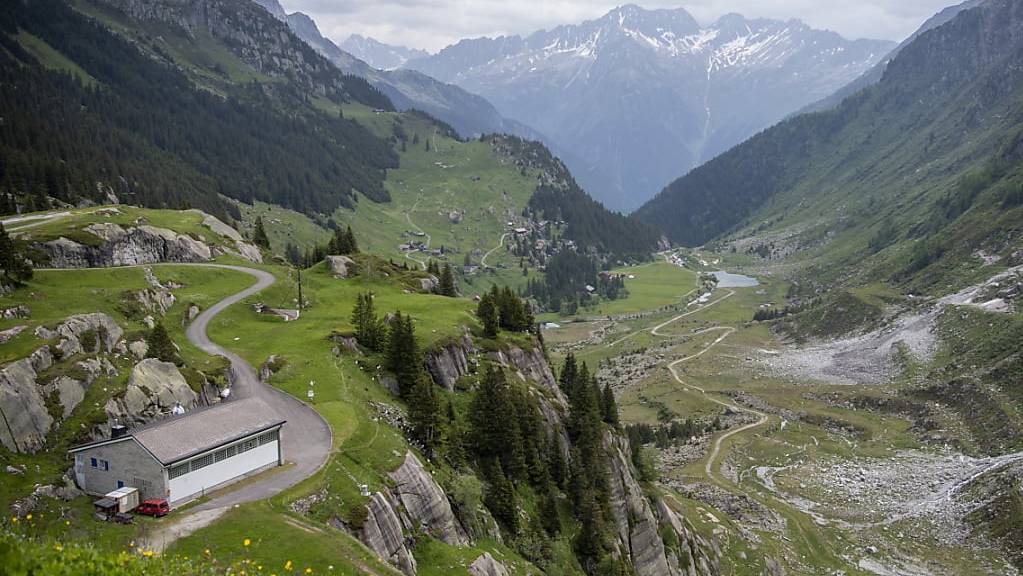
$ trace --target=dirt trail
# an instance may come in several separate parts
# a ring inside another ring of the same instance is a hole
[[[487,268],[486,260],[490,256],[496,251],[502,247],[503,247],[505,241],[510,233],[505,232],[500,238],[498,245],[493,248],[484,255],[481,260],[481,268]]]
[[[417,231],[423,234],[426,239],[424,246],[428,250],[432,241],[432,237],[412,221],[410,216],[417,208],[422,199],[421,198],[414,203],[414,205],[404,214],[409,225]],[[420,260],[411,256],[411,253],[406,252],[405,258],[419,264],[423,270],[427,270],[427,265],[426,261]]]

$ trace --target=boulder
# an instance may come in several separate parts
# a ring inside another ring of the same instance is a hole
[[[148,351],[148,344],[143,340],[137,340],[128,344],[128,349],[136,359],[141,360],[146,358]]]
[[[198,305],[194,304],[190,304],[190,305],[187,311],[186,317],[188,322],[192,321],[200,314],[200,309]]]
[[[53,331],[49,331],[44,328],[38,329],[35,334],[41,338],[48,339],[58,337],[63,338],[58,346],[65,353],[65,357],[74,353],[82,352],[81,338],[87,333],[93,333],[100,351],[112,351],[125,332],[111,317],[104,313],[91,313],[70,316]],[[96,352],[96,349],[83,350],[89,352]]]
[[[401,523],[391,504],[382,493],[377,492],[372,495],[367,505],[367,516],[361,531],[361,539],[366,546],[381,558],[398,568],[407,576],[415,576],[417,567],[414,557],[406,546]]]
[[[176,297],[172,293],[167,290],[161,289],[146,289],[134,291],[134,296],[142,310],[149,313],[164,316],[176,301]]]
[[[86,388],[85,383],[67,376],[60,376],[48,385],[44,387],[44,392],[48,394],[56,393],[60,404],[62,408],[62,418],[66,419],[79,404],[84,400]]]
[[[122,398],[109,399],[104,408],[110,423],[117,422],[125,425],[142,424],[166,414],[178,403],[187,410],[194,408],[198,403],[198,395],[192,389],[173,363],[165,362],[152,358],[147,358],[135,365],[129,377],[127,389]]]
[[[30,315],[30,309],[24,305],[20,305],[8,308],[6,308],[0,312],[0,318],[7,320],[11,319],[28,318]]]
[[[234,228],[225,223],[216,217],[197,209],[193,209],[188,211],[202,216],[202,225],[208,228],[213,232],[222,237],[238,242],[244,240],[240,233]]]
[[[6,426],[0,426],[0,442],[9,450],[14,452],[33,453],[44,446],[46,436],[54,422],[47,409],[42,390],[37,384],[37,371],[47,368],[53,363],[47,347],[47,352],[40,355],[35,362],[29,357],[9,364],[0,370],[0,410],[4,417]]]
[[[470,576],[509,576],[509,571],[503,564],[494,559],[489,552],[485,552],[472,562],[468,569]]]
[[[342,255],[332,255],[326,257],[327,264],[334,278],[341,279],[348,278],[354,271],[355,262],[350,257]]]
[[[239,240],[235,241],[235,248],[239,256],[244,259],[254,263],[262,263],[263,259],[261,251],[255,245]]]
[[[423,292],[431,293],[435,293],[439,286],[439,279],[433,275],[429,275],[428,277],[420,279],[420,285]]]
[[[12,339],[25,330],[28,326],[22,325],[18,326],[15,326],[6,330],[0,331],[0,344],[4,344]]]
[[[403,464],[388,476],[395,482],[397,495],[411,519],[438,538],[449,545],[460,546],[469,543],[465,531],[456,518],[445,494],[411,451],[407,452]]]

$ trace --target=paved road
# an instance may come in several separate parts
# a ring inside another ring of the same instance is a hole
[[[309,477],[325,464],[332,447],[332,434],[329,426],[313,408],[290,395],[262,382],[253,366],[238,355],[211,341],[206,332],[210,321],[230,306],[272,285],[275,281],[274,276],[267,272],[247,267],[212,264],[193,264],[199,266],[233,270],[251,275],[257,280],[252,286],[220,301],[201,313],[187,329],[186,336],[191,343],[209,354],[223,356],[230,361],[235,377],[229,402],[245,398],[258,397],[278,412],[287,422],[282,430],[282,444],[284,457],[289,466],[274,470],[232,489],[228,488],[187,512],[149,538],[150,548],[161,550],[177,538],[184,536],[210,523],[221,515],[211,511],[247,502],[268,498]]]

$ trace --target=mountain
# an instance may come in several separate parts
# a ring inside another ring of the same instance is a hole
[[[907,289],[926,290],[960,282],[984,262],[977,253],[1011,262],[1019,258],[1023,171],[1023,68],[1023,5],[1006,0],[988,0],[912,40],[888,65],[880,81],[850,97],[833,110],[796,117],[771,128],[677,180],[635,213],[638,218],[660,227],[675,242],[696,246],[733,232],[735,237],[770,238],[773,251],[818,257],[818,280],[892,280],[906,283]]]
[[[536,132],[523,124],[503,118],[488,101],[457,86],[441,82],[424,74],[411,70],[382,70],[341,49],[329,39],[323,36],[314,21],[306,14],[299,12],[288,14],[276,0],[253,0],[279,19],[288,24],[292,31],[343,72],[364,78],[389,98],[399,110],[419,109],[452,126],[464,137],[490,133],[507,133],[534,139],[540,138]]]
[[[6,4],[0,14],[0,70],[5,88],[0,116],[11,119],[0,132],[1,187],[32,209],[45,208],[49,197],[68,203],[107,202],[113,195],[129,203],[171,207],[200,207],[221,216],[237,213],[223,196],[243,201],[264,200],[308,212],[326,212],[354,203],[356,193],[372,201],[386,201],[385,170],[397,166],[397,157],[391,146],[356,122],[325,116],[310,100],[336,107],[347,103],[392,110],[389,100],[360,77],[345,75],[255,5],[239,0],[211,0],[199,11],[175,3],[158,12],[154,3],[117,0],[101,5],[80,3],[78,10],[55,0],[37,2]],[[113,34],[106,26],[133,27],[128,13],[149,25],[161,18],[160,42]]]
[[[803,113],[826,110],[836,107],[846,98],[867,87],[880,81],[889,62],[900,53],[902,49],[926,31],[939,27],[950,21],[962,11],[979,6],[984,0],[968,0],[963,3],[945,8],[927,20],[920,28],[888,54],[884,59],[867,72],[849,84],[843,87],[833,94],[800,110],[799,113]]]
[[[464,40],[431,56],[410,61],[406,66],[486,97],[505,116],[521,121],[546,135],[554,149],[562,153],[586,190],[613,209],[632,210],[659,191],[666,183],[806,105],[833,93],[872,67],[894,46],[891,42],[866,40],[848,41],[834,33],[815,30],[798,21],[749,20],[733,13],[704,28],[684,10],[647,10],[631,5],[615,9],[599,19],[520,36]]]
[[[372,38],[365,37],[354,33],[341,43],[339,47],[375,68],[382,70],[392,70],[398,68],[410,60],[429,56],[425,50],[413,49],[401,46],[394,46],[382,43]]]

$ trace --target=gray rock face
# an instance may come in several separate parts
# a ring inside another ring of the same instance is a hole
[[[435,293],[439,286],[439,280],[436,276],[430,275],[429,277],[420,279],[421,291],[429,293]]]
[[[28,326],[22,325],[18,326],[15,326],[6,330],[0,331],[0,344],[4,344],[12,339],[25,330]]]
[[[86,245],[62,238],[34,245],[48,256],[47,266],[53,268],[70,268],[103,267],[169,262],[193,263],[209,261],[213,255],[207,245],[190,237],[169,230],[146,225],[125,229],[113,223],[96,223],[84,229],[102,240],[98,245]]]
[[[57,348],[62,351],[65,357],[82,352],[90,353],[109,352],[113,350],[123,335],[123,329],[109,316],[104,313],[91,313],[70,316],[52,331],[41,326],[36,329],[36,336],[42,339],[60,338]],[[87,334],[94,334],[94,341],[86,341],[83,346],[82,339]]]
[[[470,369],[470,356],[476,352],[471,338],[466,334],[458,343],[452,343],[431,351],[426,354],[425,360],[427,368],[434,382],[448,390],[453,390],[456,382],[461,377],[469,373]]]
[[[407,576],[415,576],[417,567],[416,561],[406,546],[401,523],[393,508],[385,496],[378,492],[373,494],[367,506],[367,517],[362,528],[361,539],[373,552],[401,570]]]
[[[351,268],[355,263],[350,257],[342,255],[333,255],[325,257],[327,264],[335,278],[341,279],[348,278],[352,271]]]
[[[417,522],[439,539],[450,545],[460,546],[469,543],[465,531],[456,518],[445,494],[415,456],[409,451],[401,467],[389,475],[396,485],[396,493],[411,519]]]
[[[471,576],[508,576],[509,572],[505,566],[493,558],[489,552],[485,552],[475,559],[469,567],[468,571]]]
[[[78,405],[84,400],[86,387],[84,383],[78,380],[65,376],[61,376],[43,388],[48,394],[56,392],[62,409],[62,418],[67,418]]]
[[[149,313],[164,316],[176,301],[176,297],[170,292],[166,290],[156,289],[145,289],[134,292],[135,298],[142,309]]]
[[[45,353],[11,363],[0,370],[0,411],[3,421],[0,426],[0,440],[7,449],[13,452],[32,453],[42,448],[45,443],[45,438],[53,423],[53,419],[48,412],[41,388],[37,384],[37,372],[48,368],[53,364],[48,349]]]
[[[122,398],[108,400],[104,408],[110,422],[116,421],[127,426],[148,422],[167,413],[178,403],[187,410],[194,408],[198,402],[198,397],[173,363],[163,362],[157,359],[148,358],[135,365],[129,377],[128,388]]]
[[[148,352],[148,344],[143,340],[137,340],[128,344],[128,349],[136,359],[141,360],[145,359]]]
[[[562,401],[568,403],[557,383],[550,366],[539,347],[527,351],[517,347],[512,347],[504,351],[492,352],[488,355],[502,366],[514,368],[521,372],[523,376],[535,382],[554,394]]]
[[[16,306],[4,309],[0,313],[0,318],[7,320],[9,319],[24,318],[28,318],[30,315],[30,309],[24,305]]]
[[[208,228],[213,232],[222,237],[238,242],[242,242],[245,240],[238,231],[217,218],[200,210],[194,209],[188,211],[202,216],[202,225]]]

